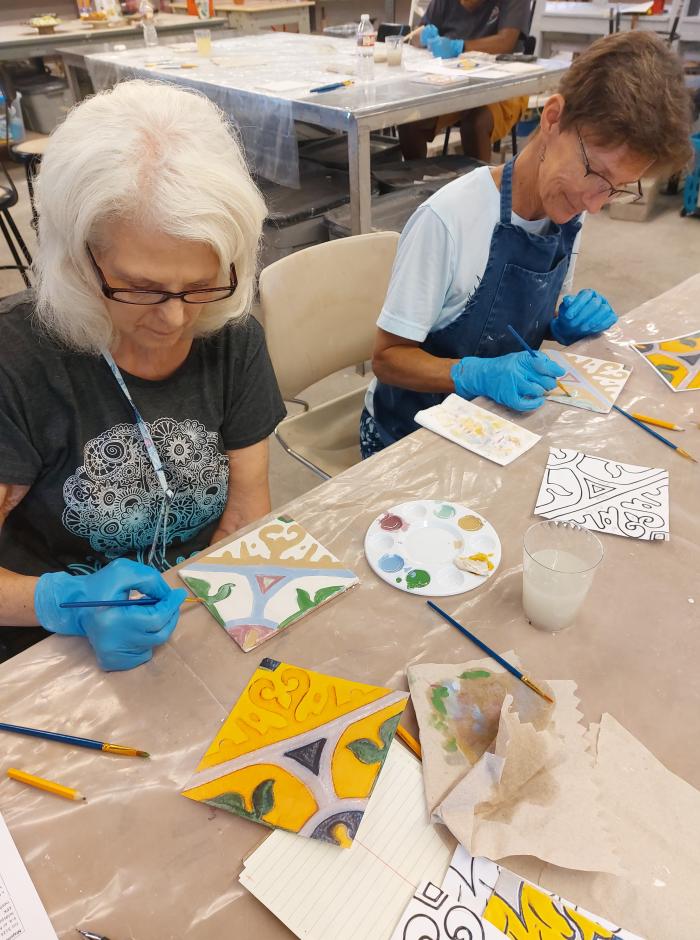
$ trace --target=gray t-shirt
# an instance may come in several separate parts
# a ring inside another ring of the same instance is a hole
[[[466,10],[458,0],[432,0],[422,20],[422,24],[432,24],[437,27],[441,36],[469,41],[496,34],[500,29],[511,28],[519,29],[524,35],[528,33],[530,0],[486,0],[473,12]]]
[[[119,556],[145,561],[164,499],[129,405],[103,358],[69,351],[35,330],[31,319],[32,303],[21,303],[0,317],[0,483],[30,485],[30,491],[9,515],[0,533],[0,566],[28,576],[61,569],[76,574],[90,573]],[[157,566],[165,569],[208,545],[225,506],[228,492],[228,460],[225,452],[253,445],[267,437],[286,414],[259,323],[250,316],[229,325],[210,337],[195,339],[186,361],[166,380],[152,381],[121,373],[135,403],[148,425],[175,497],[168,518],[166,559]]]

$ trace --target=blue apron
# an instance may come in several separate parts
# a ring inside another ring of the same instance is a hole
[[[511,222],[513,160],[504,167],[500,192],[500,220],[493,232],[487,264],[481,281],[458,318],[443,328],[429,334],[421,345],[422,349],[436,357],[460,359],[466,356],[490,358],[521,350],[507,329],[509,324],[537,350],[546,336],[569,265],[574,242],[581,226],[578,216],[561,226],[551,223],[547,235],[533,234]],[[374,423],[383,444],[388,445],[418,429],[413,417],[418,411],[440,403],[447,394],[419,392],[396,387],[378,381],[373,395]]]

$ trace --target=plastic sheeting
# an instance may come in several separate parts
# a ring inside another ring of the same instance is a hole
[[[345,40],[303,35],[266,34],[261,36],[245,36],[213,41],[213,55],[208,59],[197,55],[193,43],[175,43],[155,48],[141,48],[90,55],[86,57],[86,67],[96,90],[108,89],[118,81],[134,78],[155,78],[199,90],[221,107],[238,128],[248,158],[258,175],[285,185],[298,186],[298,157],[292,110],[292,98],[308,94],[310,88],[351,77],[354,67],[354,44]],[[192,69],[180,69],[180,63],[197,65]]]
[[[445,113],[553,87],[567,67],[566,63],[552,60],[461,73],[457,81],[444,86],[424,83],[425,73],[446,72],[455,80],[456,70],[435,59],[425,50],[409,47],[404,49],[404,70],[376,62],[373,81],[329,93],[311,94],[311,89],[354,77],[356,65],[354,43],[347,39],[298,34],[270,33],[214,40],[211,58],[199,57],[193,42],[177,42],[148,49],[144,47],[96,52],[83,52],[85,66],[95,88],[100,90],[131,78],[149,78],[197,89],[217,103],[238,128],[248,159],[258,176],[296,188],[299,184],[297,143],[294,130],[294,114],[309,122],[343,131],[364,113],[385,116],[388,127],[407,106],[419,108],[440,101]],[[483,80],[475,80],[476,73],[483,74]]]
[[[363,538],[370,523],[385,507],[414,497],[459,500],[484,515],[498,530],[504,551],[501,566],[480,590],[443,600],[441,605],[499,650],[515,649],[527,672],[537,678],[566,678],[576,680],[586,721],[596,721],[607,710],[673,771],[700,788],[700,688],[695,675],[700,656],[700,537],[699,469],[615,413],[600,415],[548,404],[520,421],[544,439],[511,465],[501,468],[423,430],[284,507],[359,575],[361,586],[249,655],[244,654],[196,604],[183,613],[177,632],[148,665],[126,673],[101,674],[84,640],[52,637],[0,667],[0,712],[4,720],[134,745],[152,752],[150,761],[130,760],[12,735],[1,736],[3,767],[13,765],[76,787],[87,795],[87,804],[69,803],[4,779],[0,784],[0,807],[60,937],[71,938],[77,925],[119,940],[251,938],[269,940],[291,935],[237,883],[242,860],[267,834],[261,826],[182,798],[179,792],[263,655],[325,672],[405,689],[405,667],[414,662],[461,662],[480,653],[427,608],[424,599],[399,592],[375,577],[363,559]],[[671,541],[645,542],[604,535],[605,557],[577,626],[554,636],[529,627],[520,603],[522,536],[529,525],[549,446],[573,447],[594,454],[671,471]],[[673,394],[624,341],[674,336],[697,327],[700,275],[634,311],[607,335],[576,347],[599,357],[622,360],[634,368],[620,401],[623,407],[673,420],[689,430],[677,436],[687,450],[700,454],[696,393]],[[658,904],[664,904],[664,887],[653,887]]]

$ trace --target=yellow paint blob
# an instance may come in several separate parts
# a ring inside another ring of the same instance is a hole
[[[464,515],[457,521],[460,528],[466,531],[479,531],[483,526],[483,521],[477,517],[472,515]]]
[[[339,823],[332,827],[331,834],[341,848],[350,848],[352,845],[352,840],[349,835],[346,825],[343,823]]]

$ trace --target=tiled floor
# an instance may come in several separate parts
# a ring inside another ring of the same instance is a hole
[[[681,196],[659,196],[659,203],[651,219],[643,223],[611,220],[605,213],[587,218],[575,276],[575,288],[592,287],[604,294],[618,313],[622,314],[700,271],[700,219],[680,217]],[[273,506],[279,507],[318,484],[321,480],[285,453],[274,439],[271,444],[271,483]],[[306,397],[313,402],[336,395],[368,380],[349,370],[319,383]],[[32,251],[36,242],[29,223],[30,216],[28,196],[22,168],[13,165],[11,173],[20,193],[20,202],[12,213]],[[16,272],[0,271],[0,298],[23,289],[21,278]],[[10,263],[11,259],[5,244],[0,243],[0,264]]]

